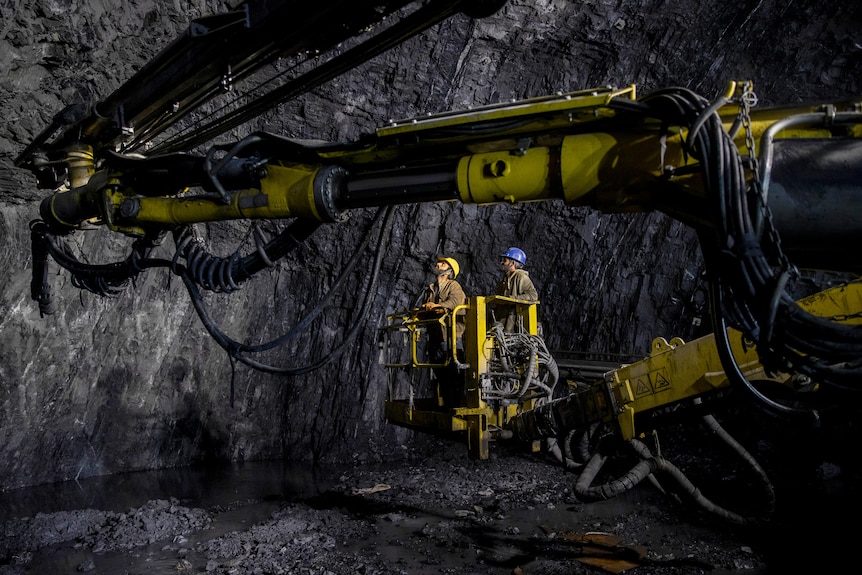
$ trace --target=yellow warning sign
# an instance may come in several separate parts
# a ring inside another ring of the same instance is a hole
[[[669,390],[672,387],[670,381],[660,372],[656,371],[649,374],[636,380],[634,388],[634,392],[635,396],[640,396]]]
[[[670,382],[659,372],[654,372],[653,385],[655,391],[659,391],[664,389],[670,387]]]

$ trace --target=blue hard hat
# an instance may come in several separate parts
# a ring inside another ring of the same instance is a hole
[[[524,252],[520,249],[516,247],[510,247],[501,257],[508,258],[518,262],[522,265],[526,265],[527,258]]]

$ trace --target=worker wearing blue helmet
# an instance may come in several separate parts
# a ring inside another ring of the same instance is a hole
[[[500,256],[500,265],[505,275],[498,284],[496,290],[497,295],[528,301],[538,301],[538,292],[527,271],[523,269],[528,259],[524,251],[516,247],[512,247]],[[515,313],[510,313],[504,320],[504,330],[510,332],[514,331],[516,320]]]
[[[500,265],[504,272],[504,277],[497,286],[496,294],[522,300],[537,301],[538,297],[537,291],[527,271],[523,269],[527,261],[526,255],[520,248],[512,247],[500,256]]]

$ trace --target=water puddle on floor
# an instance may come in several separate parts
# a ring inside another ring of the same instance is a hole
[[[25,572],[58,575],[91,572],[103,575],[122,575],[153,572],[168,573],[182,571],[176,550],[180,546],[194,550],[195,544],[215,538],[232,531],[247,529],[252,525],[265,520],[287,500],[317,495],[327,490],[337,476],[335,470],[312,469],[311,465],[275,461],[246,463],[222,467],[199,468],[195,467],[128,473],[12,490],[0,493],[0,525],[14,518],[34,517],[43,514],[89,509],[119,513],[138,508],[153,500],[176,500],[177,504],[188,508],[219,509],[209,527],[177,538],[174,542],[161,541],[131,549],[98,553],[69,541],[41,548],[33,554]],[[195,565],[206,565],[206,560],[190,551],[187,559]]]
[[[107,511],[122,512],[141,505],[150,500],[176,498],[185,506],[205,508],[227,502],[246,499],[287,498],[294,496],[313,495],[328,487],[333,472],[312,468],[309,464],[277,461],[245,463],[221,467],[194,467],[135,472],[43,485],[0,492],[0,523],[14,517],[27,517],[35,514],[91,508]]]

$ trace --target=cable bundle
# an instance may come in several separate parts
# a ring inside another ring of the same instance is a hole
[[[744,162],[731,136],[724,128],[717,110],[729,102],[725,97],[711,103],[687,89],[673,88],[656,93],[643,99],[652,114],[669,124],[690,128],[684,143],[686,153],[699,160],[708,203],[714,216],[714,229],[698,231],[711,285],[714,327],[722,359],[731,359],[725,328],[729,325],[743,332],[756,346],[764,366],[768,371],[800,373],[833,390],[862,390],[862,326],[849,325],[810,314],[801,308],[787,290],[788,282],[798,276],[798,272],[782,253],[779,236],[772,225],[768,207],[760,191],[757,177],[747,180]]]

